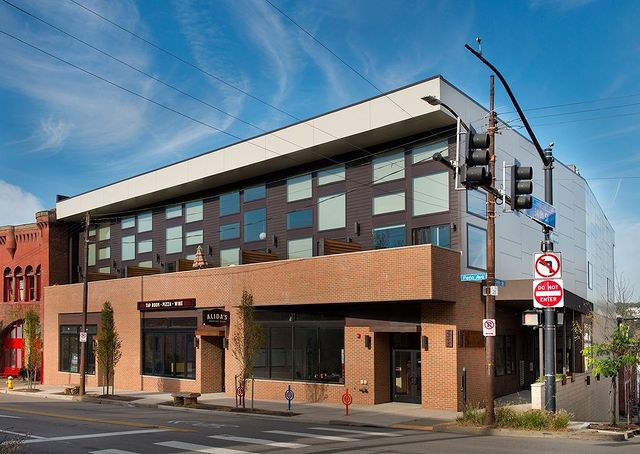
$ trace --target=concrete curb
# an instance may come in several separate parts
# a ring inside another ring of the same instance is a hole
[[[610,441],[625,441],[633,437],[638,430],[625,432],[599,431],[589,429],[574,431],[560,431],[556,432],[546,431],[530,431],[488,427],[468,426],[462,426],[457,423],[446,423],[433,425],[433,431],[441,432],[476,435],[501,436],[531,438],[566,438],[587,440]]]

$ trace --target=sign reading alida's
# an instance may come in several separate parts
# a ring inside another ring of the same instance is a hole
[[[221,309],[213,309],[209,310],[203,310],[202,314],[202,318],[203,324],[213,326],[228,325],[230,318],[230,313]]]
[[[190,309],[195,308],[196,304],[195,298],[183,298],[185,299],[165,300],[143,301],[138,301],[137,306],[139,311],[158,311],[167,310],[186,309]]]

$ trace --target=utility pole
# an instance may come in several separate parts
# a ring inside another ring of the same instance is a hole
[[[486,391],[485,416],[484,425],[495,425],[495,419],[494,403],[495,389],[495,336],[486,336],[485,358],[487,378]],[[491,191],[487,191],[488,202],[487,207],[487,231],[486,235],[487,253],[487,274],[486,285],[488,289],[492,289],[495,284],[495,194]],[[489,136],[489,173],[491,176],[491,181],[489,186],[494,187],[495,179],[495,123],[494,100],[494,76],[490,75],[490,101],[489,124],[488,130]],[[486,292],[485,319],[495,319],[495,297],[491,291]]]
[[[85,216],[84,243],[83,287],[83,310],[82,308],[83,319],[80,336],[86,336],[87,324],[88,294],[88,255],[90,219],[90,215],[88,211]],[[86,337],[84,338],[85,342],[80,341],[80,386],[79,395],[85,395],[86,367],[87,360]]]

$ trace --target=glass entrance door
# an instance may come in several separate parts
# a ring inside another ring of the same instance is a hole
[[[398,402],[421,403],[421,369],[420,350],[393,349],[392,368],[392,382],[393,400]]]

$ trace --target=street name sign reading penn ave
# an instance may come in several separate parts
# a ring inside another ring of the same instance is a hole
[[[560,278],[553,280],[533,280],[533,293],[534,307],[539,308],[557,308],[564,307],[564,295],[563,282]]]

